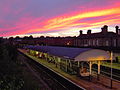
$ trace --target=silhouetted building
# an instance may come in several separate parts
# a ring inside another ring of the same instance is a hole
[[[116,28],[116,33],[112,32],[108,32],[108,27],[109,26],[105,25],[101,28],[101,32],[97,33],[91,33],[91,30],[89,30],[88,29],[87,34],[81,34],[77,37],[75,38],[74,42],[74,46],[86,47],[90,46],[91,47],[98,47],[102,46],[115,47],[120,47],[120,30],[118,26],[114,27]]]
[[[105,25],[101,28],[101,32],[97,33],[92,33],[92,30],[88,30],[87,33],[88,34],[83,34],[83,32],[81,29],[79,33],[80,33],[78,37],[42,37],[44,36],[37,38],[31,38],[27,37],[20,39],[22,38],[15,40],[17,39],[14,39],[14,43],[21,45],[45,45],[52,46],[50,45],[55,46],[69,46],[84,47],[120,47],[120,30],[118,26],[114,27],[116,28],[116,33],[112,32],[110,32],[108,31],[108,27],[109,26]]]

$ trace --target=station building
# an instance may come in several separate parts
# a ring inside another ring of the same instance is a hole
[[[87,33],[88,34],[83,34],[81,29],[80,31],[80,35],[79,36],[75,38],[74,42],[74,46],[85,47],[120,47],[120,30],[118,26],[115,27],[116,31],[116,33],[114,32],[110,32],[108,31],[108,27],[109,26],[105,25],[101,28],[101,32],[96,33],[92,33],[92,30],[88,30]]]

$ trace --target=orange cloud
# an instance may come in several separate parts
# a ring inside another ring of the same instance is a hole
[[[95,26],[95,28],[97,24],[98,26],[104,24],[114,24],[111,22],[115,21],[119,21],[118,19],[106,20],[105,20],[101,18],[101,21],[99,22],[95,22],[91,23],[91,21],[89,24],[89,21],[84,23],[76,23],[76,22],[86,18],[99,17],[104,16],[108,16],[109,18],[109,15],[112,15],[114,18],[115,16],[120,14],[119,9],[120,11],[120,7],[114,7],[114,8],[102,10],[91,11],[87,12],[80,13],[70,16],[63,16],[65,15],[57,17],[49,20],[45,21],[43,27],[42,27],[35,29],[27,30],[26,33],[30,33],[36,31],[34,32],[39,31],[44,31],[53,30],[66,27],[70,26],[69,27],[82,25],[85,24],[83,25],[91,24],[93,28],[94,26],[92,25],[96,25]]]
[[[30,21],[30,23],[19,26],[19,25],[13,28],[13,29],[20,28],[24,28],[23,30],[12,32],[11,35],[15,35],[16,33],[23,34],[31,33],[36,32],[52,31],[63,29],[67,29],[73,27],[79,27],[81,29],[89,29],[93,28],[100,27],[105,24],[109,25],[116,24],[120,23],[120,18],[119,20],[120,15],[120,11],[119,13],[120,7],[113,7],[111,8],[99,10],[89,11],[85,12],[87,11],[81,13],[77,12],[78,13],[74,12],[73,11],[72,15],[67,14],[53,18],[42,22],[39,20],[41,19],[37,20],[37,19],[32,21],[31,23]],[[81,20],[91,18],[96,18],[99,17],[101,18],[97,20],[89,20],[84,22]],[[104,19],[103,16],[106,16]],[[27,25],[27,29],[26,27]]]

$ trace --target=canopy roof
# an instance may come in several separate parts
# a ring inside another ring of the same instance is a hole
[[[75,58],[76,61],[92,61],[105,60],[110,60],[110,53],[106,51],[97,49],[91,49],[91,50],[84,52],[77,56]]]
[[[66,58],[69,59],[74,59],[76,61],[83,61],[98,60],[109,60],[110,56],[111,55],[107,52],[103,50],[94,49],[88,48],[73,48],[69,47],[71,48],[67,47],[63,47],[49,46],[36,46],[28,45],[30,46],[25,46],[25,48],[27,48],[38,51],[45,53],[46,53],[60,57]]]

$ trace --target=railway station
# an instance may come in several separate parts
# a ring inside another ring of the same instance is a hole
[[[37,56],[35,57],[41,58],[45,60],[50,63],[52,63],[56,65],[56,68],[59,68],[64,71],[72,75],[73,74],[78,75],[76,76],[89,77],[92,75],[92,66],[93,64],[97,64],[97,74],[99,77],[100,71],[100,67],[101,61],[110,60],[111,60],[111,53],[107,51],[97,49],[85,48],[75,48],[61,47],[45,46],[27,46],[25,47],[24,47],[30,55]]]

